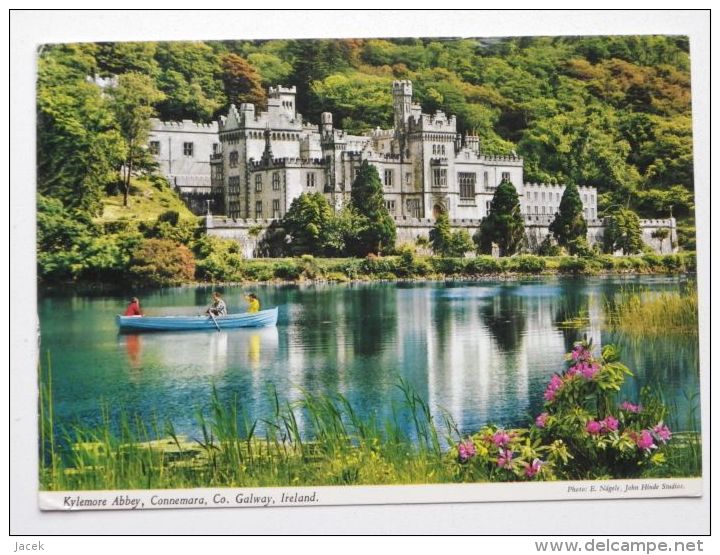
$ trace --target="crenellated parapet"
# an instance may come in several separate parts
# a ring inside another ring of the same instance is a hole
[[[315,169],[319,167],[324,167],[325,163],[325,160],[318,158],[309,159],[301,158],[291,158],[286,157],[282,158],[273,158],[271,165],[262,160],[255,160],[251,159],[249,162],[249,170],[254,171],[263,170],[269,167],[276,168],[302,168],[306,167]]]

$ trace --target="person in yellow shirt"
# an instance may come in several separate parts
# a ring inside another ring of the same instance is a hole
[[[247,313],[255,313],[260,311],[260,302],[258,298],[253,292],[249,294],[244,297],[248,304]]]

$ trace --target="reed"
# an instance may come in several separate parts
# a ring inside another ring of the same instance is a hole
[[[611,329],[631,335],[640,336],[650,336],[664,335],[670,332],[677,334],[698,334],[698,299],[697,292],[693,287],[684,290],[656,293],[635,289],[624,289],[613,299],[606,299],[605,303],[606,323]]]

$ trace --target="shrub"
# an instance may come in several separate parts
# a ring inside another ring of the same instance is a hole
[[[300,265],[293,261],[289,261],[283,260],[274,265],[274,277],[285,280],[298,280],[302,274],[303,269]]]
[[[466,270],[469,274],[480,275],[487,275],[498,274],[502,272],[502,267],[498,260],[490,256],[480,255],[467,261]]]
[[[512,481],[546,479],[568,479],[629,478],[641,475],[647,470],[664,464],[673,432],[663,423],[668,411],[662,403],[645,392],[641,404],[625,400],[618,402],[617,394],[630,370],[619,362],[615,348],[611,344],[603,348],[601,358],[594,358],[590,342],[582,341],[575,344],[572,352],[567,354],[565,370],[552,376],[544,394],[545,402],[543,410],[527,428],[509,430],[487,425],[480,432],[460,441],[450,453],[457,465],[459,478],[464,480]]]
[[[510,262],[517,270],[517,271],[522,273],[537,274],[543,272],[546,268],[546,261],[540,257],[532,255],[521,255],[510,258]]]
[[[655,254],[645,254],[642,258],[648,268],[657,269],[664,267],[663,266],[662,256]]]
[[[431,263],[436,272],[445,275],[460,275],[465,273],[466,265],[466,260],[462,258],[433,258]]]
[[[558,269],[561,273],[579,274],[586,273],[590,270],[589,260],[587,258],[577,257],[563,257],[559,260]]]
[[[190,282],[195,278],[195,260],[192,252],[185,246],[168,239],[145,239],[134,253],[130,261],[129,274],[133,284],[141,286],[170,286]]]
[[[682,258],[684,267],[685,267],[686,271],[696,271],[697,267],[696,252],[688,252],[681,254]]]
[[[667,270],[674,272],[681,270],[683,266],[682,256],[675,254],[672,255],[665,255],[663,260],[663,264]]]
[[[273,268],[265,262],[247,262],[243,264],[241,272],[243,278],[252,281],[271,281],[274,276]]]

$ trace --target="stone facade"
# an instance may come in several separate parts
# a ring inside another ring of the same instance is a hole
[[[434,218],[439,212],[447,212],[452,219],[480,219],[486,216],[495,190],[504,178],[514,184],[520,196],[523,214],[542,214],[558,205],[550,196],[561,196],[564,186],[523,184],[523,159],[515,155],[499,156],[482,154],[480,137],[458,134],[456,118],[439,111],[432,114],[423,114],[419,105],[412,102],[412,82],[396,81],[393,86],[394,125],[392,129],[376,129],[365,135],[351,135],[334,127],[332,113],[322,113],[320,126],[308,125],[295,109],[295,87],[270,87],[267,111],[258,112],[253,104],[241,104],[239,109],[233,106],[219,124],[221,151],[215,156],[217,183],[224,191],[225,214],[232,218],[282,218],[294,199],[303,192],[323,192],[337,210],[348,203],[357,167],[366,160],[375,166],[383,183],[387,210],[396,218]],[[595,218],[597,196],[593,188],[583,188],[582,194],[585,210],[589,218]],[[541,191],[542,199],[535,193]],[[544,198],[547,189],[547,205]]]

